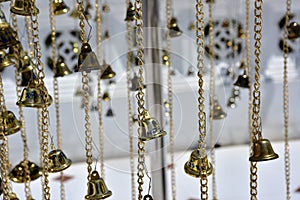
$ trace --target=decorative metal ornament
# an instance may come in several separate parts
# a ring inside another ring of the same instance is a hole
[[[169,32],[169,36],[172,37],[177,37],[181,35],[182,33],[182,32],[178,26],[177,21],[177,20],[174,16],[169,22],[168,26]]]
[[[59,149],[54,149],[56,150],[52,150],[48,155],[49,161],[49,172],[53,173],[62,171],[68,168],[72,163],[72,161],[66,157],[66,156],[63,152],[63,151]]]
[[[30,107],[41,108],[45,106],[45,105],[49,106],[52,102],[52,97],[49,95],[47,90],[45,86],[40,83],[39,80],[37,80],[31,79],[28,84],[28,87],[24,88],[22,92],[21,96],[18,102],[17,101],[17,105],[20,105],[24,107]],[[44,96],[47,95],[46,103],[45,101]]]
[[[105,91],[103,94],[102,98],[104,101],[109,102],[111,99],[108,91]]]
[[[139,87],[139,78],[137,74],[135,72],[134,75],[132,79],[131,80],[131,85],[130,89],[133,93],[134,92],[138,91]],[[144,85],[143,87],[145,90],[146,86],[146,85]]]
[[[105,2],[102,7],[102,11],[105,13],[109,13],[110,12],[110,8],[107,2]]]
[[[134,4],[133,6],[132,2],[129,2],[127,9],[125,21],[134,21],[135,19],[136,12],[135,9]]]
[[[28,85],[31,79],[32,80],[36,80],[37,78],[37,76],[34,70],[30,70],[30,71],[21,72],[21,84],[20,86],[24,87],[28,86]]]
[[[103,64],[102,64],[101,68],[104,69],[104,70],[101,76],[101,79],[109,79],[113,78],[116,74],[112,69],[110,65],[105,62],[105,60],[103,60]]]
[[[251,156],[249,159],[249,161],[255,162],[262,161],[266,161],[276,159],[279,157],[278,154],[275,153],[269,140],[267,139],[261,139],[253,142],[253,148],[252,146],[253,151]]]
[[[215,120],[219,120],[224,119],[227,115],[223,110],[216,97],[214,98],[213,113],[213,119]]]
[[[80,72],[85,71],[88,73],[92,71],[90,70],[96,70],[103,69],[99,63],[96,55],[92,50],[90,44],[87,42],[86,42],[82,44],[81,51],[79,55],[78,61],[78,65],[76,67],[74,71],[76,72]]]
[[[197,149],[192,152],[192,153],[189,160],[185,163],[184,167],[185,173],[186,173],[191,176],[196,178],[200,178],[205,175],[207,176],[211,175],[213,171],[213,167],[211,163],[208,160],[208,158],[206,154],[204,157],[200,157],[199,151]]]
[[[63,58],[61,57],[59,57],[57,61],[56,67],[56,71],[54,77],[63,77],[71,74],[72,73],[69,69],[65,63]]]
[[[106,117],[114,117],[114,113],[112,109],[113,108],[110,108],[107,110]]]
[[[244,71],[242,75],[239,75],[237,80],[234,84],[234,85],[239,87],[242,88],[247,88],[251,87],[249,85],[249,78],[247,74],[246,69],[244,69]]]
[[[104,33],[104,35],[103,39],[106,40],[110,38],[109,31],[107,29]]]
[[[0,36],[1,34],[0,43],[0,49],[6,49],[6,48],[14,46],[18,44],[19,43],[18,39],[14,36],[14,32],[13,30],[7,21],[5,17],[4,13],[0,8]]]
[[[70,9],[65,3],[63,0],[52,0],[54,1],[53,4],[53,10],[55,15],[60,15],[68,13],[68,12]]]
[[[19,198],[17,196],[14,192],[10,192],[9,194],[9,198],[8,196],[9,200],[19,200]]]
[[[31,14],[35,15],[39,13],[39,9],[35,6],[35,0],[31,1],[32,0],[15,0],[10,10],[13,13],[17,15],[28,16],[33,15]]]
[[[170,65],[170,59],[169,55],[168,55],[166,50],[163,50],[162,60],[164,65],[168,65],[166,66]]]
[[[21,52],[19,62],[18,71],[21,72],[25,72],[33,70],[35,68],[34,64],[28,54],[28,52]]]
[[[9,178],[14,182],[19,183],[23,183],[26,181],[25,168],[25,161],[21,161],[18,165],[15,166],[9,174]],[[27,162],[30,178],[31,181],[35,180],[40,177],[42,176],[42,172],[41,168],[34,163],[29,161]]]
[[[85,197],[86,200],[98,200],[107,198],[111,196],[112,194],[113,193],[109,190],[108,189],[103,179],[101,178],[100,177],[98,172],[97,171],[93,171],[91,174],[91,178],[88,183],[88,189],[87,194]]]
[[[287,27],[288,35],[288,39],[292,40],[296,39],[300,37],[300,25],[296,22],[291,22]]]
[[[195,30],[195,22],[193,21],[191,21],[188,26],[188,30],[192,31]]]
[[[2,116],[0,116],[2,118],[3,122],[3,131],[5,136],[7,136],[13,134],[17,132],[21,129],[22,125],[20,121],[16,118],[13,112],[9,111],[4,111],[3,113],[2,111]],[[1,140],[1,136],[0,138]]]
[[[0,51],[0,71],[1,71],[5,68],[14,64],[15,63],[11,60],[10,59],[6,53],[5,51],[1,50]]]
[[[138,139],[140,139],[144,141],[146,141],[158,138],[166,135],[167,133],[163,130],[160,127],[159,123],[156,119],[152,118],[151,117],[149,111],[148,112],[145,108],[144,113],[144,119],[142,122],[141,129],[142,127],[142,132]]]

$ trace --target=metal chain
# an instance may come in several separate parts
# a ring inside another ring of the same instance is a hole
[[[289,23],[289,18],[291,10],[291,0],[286,0],[286,7],[285,24],[285,28],[283,44],[283,49],[284,55],[283,53],[284,61],[283,84],[283,103],[284,123],[284,132],[285,142],[284,146],[285,172],[286,192],[286,199],[289,200],[291,199],[290,190],[290,161],[289,140],[289,100],[288,79],[288,68],[287,64],[288,60],[288,32],[287,27]]]
[[[197,56],[198,82],[198,87],[199,85],[198,94],[199,94],[198,101],[198,107],[199,111],[198,113],[199,121],[198,119],[199,127],[199,133],[198,150],[201,158],[207,155],[206,150],[206,118],[204,102],[204,82],[203,78],[204,64],[204,14],[203,10],[204,8],[203,4],[203,0],[196,0],[196,34],[197,52]],[[207,175],[205,174],[204,173],[200,180],[200,182],[201,200],[207,200],[208,198],[208,182]]]
[[[78,9],[80,22],[79,21],[80,31],[80,35],[81,41],[82,43],[86,42],[85,35],[86,35],[85,32],[84,28],[85,26],[84,19],[85,21],[84,11],[84,7],[83,2],[77,2]]]
[[[136,27],[136,32],[137,52],[137,56],[139,68],[139,88],[138,92],[136,96],[137,97],[138,109],[137,108],[138,114],[138,121],[139,125],[138,132],[139,137],[140,138],[140,137],[142,133],[142,123],[144,120],[144,114],[145,96],[143,91],[144,87],[143,83],[144,83],[143,73],[144,61],[143,62],[144,54],[144,45],[143,20],[142,5],[142,1],[140,0],[135,0],[136,19],[135,23]],[[142,194],[143,190],[143,180],[145,169],[145,146],[144,142],[140,139],[139,139],[138,140],[138,165],[137,167],[138,171],[137,176],[138,174],[138,200],[142,200],[143,196]]]
[[[28,41],[28,44],[30,56],[32,59],[34,56],[34,48],[32,36],[32,32],[31,23],[30,16],[26,16],[24,17],[25,21],[26,29]]]

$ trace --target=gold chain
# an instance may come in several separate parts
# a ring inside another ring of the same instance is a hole
[[[34,56],[34,48],[32,36],[32,32],[31,23],[30,16],[25,16],[25,22],[27,35],[28,41],[29,53],[31,58],[35,57]]]
[[[286,7],[285,24],[284,41],[283,39],[284,64],[283,85],[283,102],[284,122],[284,132],[285,140],[284,151],[285,167],[285,171],[286,191],[286,199],[289,200],[291,199],[290,190],[290,162],[289,141],[289,128],[288,130],[289,122],[289,100],[288,79],[288,68],[287,64],[288,56],[288,32],[287,27],[289,23],[289,19],[291,7],[291,0],[286,0]]]
[[[140,0],[136,0],[135,2],[136,18],[135,25],[136,23],[136,32],[137,52],[137,56],[139,68],[139,88],[138,92],[136,96],[137,97],[138,109],[138,121],[139,125],[138,132],[139,137],[140,138],[140,137],[142,133],[142,123],[144,120],[144,107],[145,103],[144,96],[145,96],[143,91],[144,87],[143,84],[144,80],[143,76],[143,72],[144,60],[143,62],[144,54],[144,43],[143,28],[142,1]],[[145,145],[143,141],[139,139],[138,140],[138,167],[137,165],[138,173],[137,171],[138,179],[138,200],[142,200],[143,196],[142,194],[143,190],[143,180],[145,168],[145,157],[144,152],[145,154],[145,148],[144,150]]]
[[[198,79],[199,77],[198,84],[199,87],[198,92],[199,95],[198,100],[198,106],[199,112],[198,111],[199,122],[198,120],[199,126],[199,135],[198,150],[201,158],[207,155],[206,150],[206,117],[204,103],[204,82],[203,78],[204,64],[204,15],[203,8],[204,8],[202,0],[196,0],[196,35],[197,51],[198,57],[197,55],[197,59]],[[200,180],[200,182],[201,200],[207,200],[208,198],[208,182],[207,175],[205,174],[204,173]],[[202,162],[201,165],[203,164]]]

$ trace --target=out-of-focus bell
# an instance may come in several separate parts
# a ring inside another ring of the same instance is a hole
[[[87,195],[85,197],[86,200],[93,200],[104,199],[110,197],[112,194],[113,193],[109,190],[108,189],[103,179],[101,178],[100,177],[97,171],[93,171],[91,175],[91,181],[90,179],[87,185],[88,187]]]
[[[102,98],[104,101],[109,102],[111,99],[108,91],[105,91],[103,94]]]
[[[197,149],[193,151],[188,161],[185,163],[184,167],[185,173],[186,173],[191,176],[196,178],[200,178],[205,175],[207,176],[211,175],[213,171],[213,167],[211,163],[208,160],[208,158],[206,154],[204,157],[200,157],[199,151]]]
[[[196,73],[195,72],[192,66],[191,65],[188,69],[187,76],[192,76]]]
[[[63,58],[61,57],[59,57],[57,61],[55,73],[54,77],[63,77],[67,75],[70,75],[72,73],[69,69],[65,63]]]
[[[14,62],[8,58],[8,57],[5,51],[1,50],[0,51],[0,69],[1,71],[5,68],[14,64]]]
[[[26,181],[25,166],[25,161],[21,161],[20,163],[13,168],[9,175],[10,180],[17,183],[23,183]],[[31,181],[35,180],[41,176],[42,176],[42,171],[39,166],[38,166],[34,163],[29,161],[27,162],[30,178]]]
[[[213,119],[216,120],[224,119],[227,115],[223,110],[217,99],[215,97],[214,101],[213,110]]]
[[[110,108],[107,110],[106,117],[114,117],[114,113],[112,109],[113,108]]]
[[[300,25],[296,22],[292,22],[287,26],[288,34],[288,39],[292,40],[296,39],[300,37]]]
[[[195,22],[193,21],[191,21],[188,26],[188,30],[192,31],[195,30]]]
[[[134,72],[134,76],[131,80],[131,85],[130,90],[134,92],[137,91],[138,91],[139,87],[139,78],[137,74],[135,73]],[[144,90],[146,87],[146,85],[143,85]]]
[[[10,192],[9,195],[9,200],[19,200],[19,199],[15,193],[14,192]]]
[[[168,25],[169,31],[169,36],[172,37],[177,37],[181,35],[182,33],[182,32],[179,28],[177,23],[177,19],[173,17],[173,19],[172,17]]]
[[[106,40],[110,38],[109,31],[107,29],[104,33],[103,39]]]
[[[41,108],[45,106],[45,105],[49,106],[52,102],[52,97],[49,95],[47,90],[45,86],[38,82],[40,81],[38,80],[31,79],[28,84],[28,87],[24,88],[22,92],[21,96],[18,102],[17,101],[17,105],[20,105],[24,107],[30,107]],[[42,98],[47,95],[47,98]]]
[[[110,65],[105,62],[105,60],[104,60],[102,65],[101,68],[105,70],[102,72],[101,79],[109,79],[113,78],[116,74],[112,69]]]
[[[105,2],[102,7],[102,11],[105,13],[109,13],[110,12],[110,8],[107,2]]]
[[[11,12],[15,14],[24,16],[28,16],[32,14],[37,14],[39,13],[39,9],[35,6],[35,1],[25,0],[15,0],[10,10]]]
[[[62,171],[68,168],[72,163],[72,161],[66,157],[66,155],[59,149],[54,149],[56,150],[52,150],[48,155],[49,161],[49,172],[53,173]]]
[[[86,42],[82,44],[81,51],[79,55],[78,64],[74,71],[77,72],[81,71],[79,72],[85,71],[88,73],[92,71],[90,70],[97,70],[101,69],[101,66],[98,61],[96,54],[93,52],[89,43]]]
[[[246,70],[244,70],[243,74],[238,76],[238,78],[236,82],[235,81],[234,85],[242,88],[249,88],[249,78],[246,72]]]
[[[166,66],[170,65],[170,58],[166,51],[167,50],[163,50],[162,60],[164,65],[168,65]]]
[[[13,35],[15,35],[13,30],[10,25],[7,21],[5,17],[4,13],[0,8],[0,49],[5,49],[9,47],[11,47],[19,43],[18,39]]]
[[[142,128],[141,126],[142,131],[140,136],[139,137],[140,140],[146,141],[158,138],[163,136],[167,134],[165,131],[160,128],[159,122],[155,119],[150,117],[150,115],[149,111],[145,110],[144,113],[144,119],[142,122]]]
[[[15,61],[19,61],[19,60],[21,56],[22,52],[24,52],[22,45],[21,46],[19,42],[19,45],[11,46],[9,48],[8,53],[8,57],[13,60]]]
[[[30,80],[34,79],[32,80],[36,80],[37,78],[36,74],[34,70],[29,70],[31,71],[26,71],[21,73],[21,84],[20,86],[24,87],[28,86],[28,85],[30,81]]]
[[[54,14],[57,15],[66,14],[69,10],[70,9],[65,3],[63,0],[54,0],[53,5],[54,9],[52,10],[54,10]]]
[[[235,98],[231,97],[228,99],[227,107],[234,108],[236,108],[236,102]]]
[[[269,140],[267,139],[262,139],[253,142],[252,150],[252,154],[249,159],[249,161],[255,162],[262,161],[266,161],[276,159],[279,157],[278,154],[275,153]]]
[[[77,8],[77,7],[76,5],[72,11],[71,11],[69,16],[73,18],[79,18],[79,12]]]
[[[2,116],[0,116],[3,120],[4,131],[4,135],[7,136],[13,134],[17,132],[21,129],[22,125],[20,121],[16,118],[13,112],[9,111],[4,111],[3,113],[2,111]]]
[[[136,11],[134,6],[133,6],[132,2],[129,2],[127,9],[125,21],[134,21],[135,19]]]
[[[34,64],[29,56],[27,52],[21,52],[20,58],[19,61],[18,71],[21,72],[26,72],[34,69],[35,65],[34,67]]]

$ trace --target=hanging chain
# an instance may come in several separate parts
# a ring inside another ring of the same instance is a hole
[[[25,16],[25,21],[27,36],[28,40],[29,54],[32,59],[34,56],[34,47],[33,43],[32,34],[31,21],[30,16]]]
[[[285,168],[285,172],[286,192],[286,199],[289,200],[291,199],[290,190],[290,160],[289,139],[289,100],[288,79],[288,68],[287,64],[288,60],[288,32],[287,27],[289,23],[289,19],[291,7],[291,0],[286,0],[286,5],[285,26],[284,39],[283,43],[284,61],[283,83],[283,102],[284,122],[284,133],[285,141],[284,150]]]

